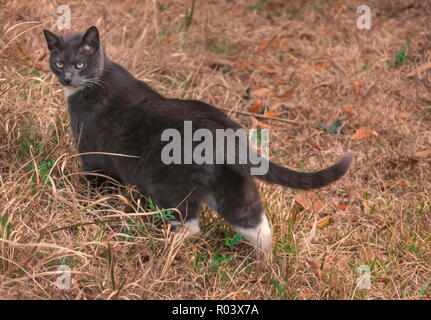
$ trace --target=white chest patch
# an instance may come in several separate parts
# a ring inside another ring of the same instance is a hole
[[[70,96],[72,95],[83,88],[82,86],[77,87],[69,86],[63,86],[63,88],[66,99]]]

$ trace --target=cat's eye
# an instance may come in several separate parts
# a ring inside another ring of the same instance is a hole
[[[78,69],[82,69],[84,67],[84,63],[83,62],[79,62],[75,64],[75,67]]]
[[[56,67],[60,69],[61,69],[65,66],[64,65],[63,63],[58,61],[58,62],[55,63]]]

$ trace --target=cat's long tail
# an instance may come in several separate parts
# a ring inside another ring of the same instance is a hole
[[[347,153],[337,162],[328,168],[315,172],[299,172],[279,165],[270,161],[268,172],[264,175],[256,175],[257,178],[268,182],[278,184],[283,186],[305,190],[322,187],[331,183],[339,179],[346,173],[352,162],[353,158],[352,153]]]

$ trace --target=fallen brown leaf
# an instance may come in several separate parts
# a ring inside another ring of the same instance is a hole
[[[250,87],[255,90],[258,89],[264,88],[264,86],[263,85],[258,83],[259,84],[255,84]]]
[[[309,69],[312,71],[318,71],[324,69],[325,69],[329,66],[328,62],[324,62],[324,63],[314,66],[310,66]]]
[[[338,209],[342,210],[346,210],[347,206],[342,204],[337,204],[339,205],[335,205],[336,209],[338,208]]]
[[[401,179],[399,179],[395,181],[395,185],[397,185],[403,187],[407,187],[407,183],[403,180]]]
[[[275,99],[279,102],[283,102],[293,97],[294,92],[294,88],[292,86],[292,88],[288,90],[284,93],[280,95],[275,97]]]
[[[275,46],[279,47],[283,47],[288,45],[288,42],[285,41],[281,38],[277,38],[279,39],[275,39],[273,42]]]
[[[276,117],[280,115],[278,114],[273,111],[270,110],[264,113],[264,115],[268,117]]]
[[[376,119],[370,123],[374,125],[382,123],[383,119],[379,118],[377,119]]]
[[[262,42],[262,44],[261,42],[256,50],[256,52],[260,52],[259,53],[264,51],[268,48],[269,44],[269,42]]]
[[[352,135],[351,139],[354,140],[359,140],[369,136],[372,135],[372,131],[367,129],[362,128],[358,128],[355,133]]]
[[[402,112],[398,114],[398,117],[403,119],[407,119],[411,117],[411,113],[407,112]]]
[[[354,80],[353,82],[354,88],[356,91],[359,91],[363,84],[364,84],[363,82],[358,80]]]
[[[341,6],[338,0],[337,0],[334,5],[334,8],[335,12],[339,12],[341,10]]]
[[[239,58],[235,55],[226,55],[225,58],[231,61],[235,61]]]
[[[329,215],[328,215],[324,217],[317,222],[316,227],[322,229],[320,228],[324,228],[330,221],[331,216]]]
[[[430,150],[426,150],[415,153],[415,157],[422,158],[426,158],[431,156],[431,148]]]
[[[316,136],[314,135],[319,135],[323,132],[320,130],[314,129],[311,135],[311,137]]]
[[[300,39],[302,40],[306,40],[310,41],[314,39],[313,35],[306,33],[304,33],[300,35]]]
[[[168,36],[162,39],[163,44],[164,43],[168,43],[173,40],[174,37],[172,36]]]
[[[255,103],[248,107],[248,111],[252,112],[256,112],[259,111],[262,106],[262,100],[260,99],[255,102]]]
[[[232,9],[228,11],[227,10],[228,15],[233,16],[231,17],[236,17],[241,16],[244,12],[245,11],[241,8],[240,7]]]
[[[249,68],[247,67],[251,66],[251,62],[249,61],[242,61],[244,62],[239,62],[237,65],[238,67],[243,68]]]

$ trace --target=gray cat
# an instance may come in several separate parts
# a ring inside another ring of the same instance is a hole
[[[143,82],[135,78],[124,68],[108,59],[100,42],[98,29],[93,26],[85,32],[59,36],[44,29],[44,34],[51,54],[49,60],[51,69],[57,77],[65,92],[73,135],[80,153],[93,152],[81,156],[82,167],[87,172],[99,172],[125,183],[137,186],[142,193],[151,197],[160,208],[178,208],[182,215],[176,215],[177,220],[171,221],[173,225],[183,224],[191,233],[199,233],[199,209],[202,202],[208,203],[229,223],[261,252],[272,256],[272,233],[269,221],[263,209],[255,182],[250,174],[251,162],[215,164],[164,164],[161,160],[161,154],[166,143],[161,138],[163,132],[170,127],[184,133],[184,121],[192,121],[194,129],[206,129],[213,133],[218,129],[242,129],[240,125],[228,117],[223,111],[203,102],[192,100],[166,99]],[[305,190],[325,186],[337,180],[346,173],[352,161],[352,154],[345,154],[337,163],[321,171],[309,173],[298,172],[270,162],[268,173],[256,177],[267,182]],[[97,186],[103,181],[93,175],[87,177]],[[127,157],[98,154],[94,152],[114,153],[133,156]]]

